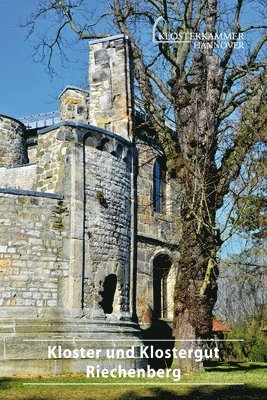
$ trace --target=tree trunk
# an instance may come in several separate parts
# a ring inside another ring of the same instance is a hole
[[[180,184],[183,201],[181,212],[182,233],[179,265],[175,289],[174,304],[174,335],[180,348],[191,347],[193,343],[198,347],[202,344],[197,342],[179,342],[177,341],[190,339],[199,340],[210,337],[212,325],[212,312],[217,296],[217,286],[216,281],[217,273],[216,253],[220,244],[219,233],[216,229],[215,219],[216,215],[216,187],[218,178],[215,157],[217,146],[217,131],[216,112],[219,100],[220,86],[220,72],[216,58],[199,53],[195,55],[190,82],[179,79],[174,83],[172,92],[176,99],[175,107],[180,149],[180,161],[177,173]],[[186,360],[179,364],[186,370],[196,368],[199,364]]]
[[[179,270],[176,282],[174,301],[174,333],[177,347],[186,349],[193,348],[201,348],[204,342],[196,341],[211,338],[212,322],[212,311],[217,298],[217,289],[216,276],[218,271],[216,267],[212,267],[207,281],[205,279],[210,261],[211,248],[208,244],[214,241],[214,237],[207,237],[207,233],[200,234],[195,231],[193,221],[186,221],[183,234],[180,255]],[[179,367],[186,371],[199,368],[202,364],[189,359],[178,360]]]

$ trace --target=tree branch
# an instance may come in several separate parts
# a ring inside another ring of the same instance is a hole
[[[236,136],[232,147],[227,149],[222,159],[221,166],[218,170],[219,182],[217,190],[218,197],[217,198],[218,206],[222,203],[224,195],[228,193],[231,183],[238,177],[243,163],[248,152],[263,133],[263,130],[266,129],[266,89],[264,86],[259,94],[251,98],[247,105],[243,109],[241,124],[237,135]]]
[[[168,89],[164,83],[158,75],[151,70],[146,66],[145,69],[148,76],[155,82],[157,86],[160,90],[163,95],[171,102],[173,101],[173,97]]]
[[[230,43],[220,64],[221,68],[225,69],[225,68],[228,63],[233,52],[234,48],[233,44],[236,42],[238,34],[239,33],[241,28],[239,22],[240,13],[243,5],[243,0],[237,0],[237,4],[236,8],[235,15],[233,23],[233,31],[234,35]]]

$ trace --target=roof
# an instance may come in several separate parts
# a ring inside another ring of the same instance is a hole
[[[221,322],[218,321],[214,319],[213,320],[212,332],[229,332],[231,331],[229,327]]]
[[[48,112],[27,116],[17,118],[18,122],[22,123],[29,129],[36,129],[34,128],[40,129],[48,127],[56,124],[60,122],[60,110]],[[134,104],[135,115],[137,115],[141,118],[146,121],[148,117],[145,111],[143,106],[143,102],[139,99],[135,97]],[[170,119],[165,121],[167,127],[168,127],[174,131],[176,130],[175,124]],[[74,86],[66,86],[60,96],[68,89],[72,89],[79,90],[84,92],[89,93],[88,91]]]
[[[28,128],[32,128],[30,129],[37,128],[42,128],[53,125],[59,122],[60,122],[60,112],[58,111],[53,111],[51,112],[43,113],[35,115],[27,116],[18,119]]]

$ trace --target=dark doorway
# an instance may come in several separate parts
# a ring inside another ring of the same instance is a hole
[[[167,282],[168,274],[170,270],[172,264],[171,260],[168,255],[164,254],[155,257],[153,264],[153,288],[154,310],[154,315],[156,319],[163,318],[167,318],[168,304],[168,286]]]
[[[105,314],[111,314],[113,311],[113,305],[114,297],[116,289],[117,281],[117,276],[114,274],[109,274],[105,279],[103,285],[102,300],[100,304],[102,307]]]

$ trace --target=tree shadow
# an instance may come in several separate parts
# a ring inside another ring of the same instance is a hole
[[[160,349],[164,351],[164,352],[168,349],[172,350],[174,346],[175,342],[174,338],[172,334],[172,330],[168,323],[162,320],[156,320],[151,326],[151,327],[145,330],[142,330],[142,336],[145,340],[144,344],[147,346],[154,346],[154,350]],[[173,361],[173,357],[167,358],[161,358],[157,359],[156,357],[148,359],[148,363],[150,367],[156,370],[163,368],[170,368]]]
[[[138,385],[135,390],[130,390],[116,399],[119,400],[194,400],[212,400],[210,399],[219,400],[266,400],[266,390],[262,388],[254,387],[250,385],[238,386],[240,385],[216,388],[208,386],[203,386],[192,389],[188,386],[182,386],[180,394],[179,392],[178,383],[177,387],[168,389],[157,387],[146,387],[145,385],[147,394],[143,394]],[[2,389],[10,389],[11,387],[10,383],[17,380],[16,379],[8,378],[0,378],[0,394]],[[29,395],[28,393],[27,400],[53,400],[57,398],[56,395],[51,397],[46,394],[43,396]],[[94,396],[84,394],[84,397],[76,397],[85,400],[94,400]],[[70,400],[72,398],[71,393],[65,396],[66,400]],[[21,392],[23,399],[27,398]],[[5,398],[0,395],[0,398],[4,400]],[[186,387],[186,393],[183,392]],[[21,399],[19,395],[18,400]]]
[[[0,378],[0,390],[2,389],[6,389],[10,388],[10,382],[11,382],[17,379],[2,377],[4,378]]]
[[[204,363],[206,372],[224,372],[243,371],[250,371],[258,369],[263,369],[267,368],[267,364],[263,365],[264,364],[254,364],[256,363],[251,364],[247,363],[232,362],[222,363],[210,362],[205,364]]]
[[[264,400],[266,397],[266,390],[246,385],[244,386],[233,386],[225,388],[217,388],[203,387],[191,390],[185,394],[183,393],[177,393],[172,390],[168,390],[160,388],[149,388],[149,394],[143,396],[139,394],[135,391],[130,391],[121,396],[118,400],[186,400],[212,400],[210,399],[219,400]]]

